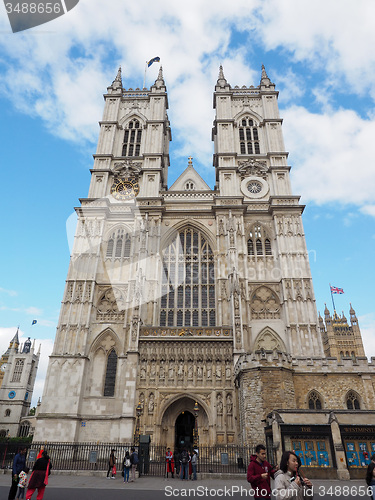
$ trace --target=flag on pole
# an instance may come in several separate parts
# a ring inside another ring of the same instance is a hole
[[[336,287],[334,286],[330,286],[331,293],[334,294],[344,294],[344,290],[341,288]]]
[[[32,322],[32,326],[33,325],[37,323],[37,320],[34,319]]]
[[[160,61],[160,57],[155,57],[153,58],[147,62],[147,67],[150,67],[154,62],[158,62]]]

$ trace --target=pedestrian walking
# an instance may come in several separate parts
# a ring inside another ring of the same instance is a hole
[[[197,480],[197,464],[198,456],[196,451],[194,450],[193,450],[191,458],[192,474],[192,480]]]
[[[11,486],[8,497],[8,500],[14,500],[17,493],[17,489],[19,481],[19,475],[25,466],[26,460],[26,456],[27,448],[23,446],[15,456],[13,460],[12,471],[12,481]]]
[[[181,453],[180,455],[181,473],[181,480],[187,480],[189,479],[188,475],[190,458],[186,448],[184,448]]]
[[[24,499],[25,491],[25,490],[27,486],[27,480],[29,471],[29,467],[25,466],[19,475],[18,489],[16,498],[18,499],[20,498]]]
[[[107,479],[111,479],[109,478],[115,479],[116,471],[115,466],[116,468],[116,462],[117,458],[115,455],[115,449],[112,449],[111,452],[108,463]]]
[[[26,500],[30,500],[32,496],[36,489],[38,490],[37,496],[37,500],[42,500],[45,492],[45,489],[48,484],[48,478],[51,472],[51,463],[47,451],[43,450],[42,457],[35,462],[31,476],[29,482],[26,495]]]
[[[134,482],[135,480],[135,473],[139,460],[137,452],[136,452],[134,447],[132,447],[131,450],[130,461],[131,459],[131,481]]]
[[[130,470],[132,466],[131,462],[131,458],[128,450],[127,449],[123,462],[124,480],[124,482],[129,482],[129,478]]]
[[[254,499],[270,500],[271,496],[271,491],[270,478],[274,478],[276,470],[266,459],[266,447],[262,444],[258,444],[255,450],[255,454],[251,456],[247,472],[247,480],[251,485],[254,492]]]
[[[176,472],[176,477],[178,478],[180,474],[180,454],[178,450],[179,449],[175,449],[174,454],[174,460]]]
[[[299,463],[297,455],[292,451],[287,451],[283,453],[280,464],[280,470],[274,474],[275,478],[274,488],[273,491],[275,496],[275,500],[283,500],[288,499],[299,500],[303,500],[305,496],[312,499],[312,496],[306,494],[308,490],[312,490],[312,482],[306,477],[302,478],[298,471]]]

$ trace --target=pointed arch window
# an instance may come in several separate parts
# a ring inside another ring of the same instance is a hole
[[[138,119],[134,119],[130,121],[125,130],[122,151],[122,156],[129,156],[131,157],[136,156],[140,156],[140,152],[142,135],[142,128],[140,123]]]
[[[242,119],[239,124],[240,153],[250,155],[256,154],[260,154],[260,149],[259,140],[258,129],[253,119],[247,116]]]
[[[271,241],[267,236],[262,226],[256,224],[250,229],[249,234],[249,238],[247,242],[247,249],[248,255],[253,256],[255,255],[260,256],[272,256],[272,252]]]
[[[106,258],[110,259],[114,259],[129,258],[131,253],[131,235],[121,228],[116,231],[112,233],[108,241],[107,245],[106,254]]]
[[[20,425],[18,433],[18,437],[26,437],[29,435],[30,429],[31,426],[29,421],[25,421]]]
[[[23,369],[24,365],[24,360],[22,359],[18,359],[16,362],[12,378],[12,382],[20,382]]]
[[[322,409],[322,403],[321,399],[319,395],[316,391],[311,391],[308,398],[308,406],[310,410],[318,410]]]
[[[189,326],[196,327],[215,326],[215,278],[214,257],[211,247],[202,233],[192,228],[187,228],[179,232],[178,236],[163,252],[162,294],[160,302],[160,326]]]
[[[104,391],[104,396],[110,397],[114,396],[115,391],[115,387],[117,367],[117,355],[114,349],[112,349],[107,359],[106,374],[105,378]]]
[[[185,190],[190,191],[194,190],[195,188],[194,182],[192,181],[187,181],[185,185]]]
[[[361,409],[360,406],[360,402],[358,394],[357,394],[353,391],[351,391],[347,394],[346,399],[346,403],[347,409],[352,410]]]

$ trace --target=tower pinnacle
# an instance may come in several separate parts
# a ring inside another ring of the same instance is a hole
[[[165,82],[163,76],[163,72],[162,65],[160,65],[160,66],[157,79],[155,81],[155,86],[158,88],[162,87],[160,86],[165,86]]]
[[[217,83],[218,86],[223,87],[228,84],[226,78],[225,78],[222,65],[220,65],[219,69],[219,73]]]
[[[262,86],[269,87],[274,85],[269,78],[266,71],[264,64],[262,64],[262,70],[260,84]]]
[[[122,89],[122,73],[121,66],[120,66],[117,73],[116,77],[112,83],[112,85],[111,85],[114,90],[121,89]]]

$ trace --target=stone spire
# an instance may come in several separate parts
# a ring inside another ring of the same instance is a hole
[[[224,75],[223,68],[221,64],[219,68],[219,73],[217,83],[218,86],[223,87],[226,85],[227,85],[227,81]]]
[[[114,90],[117,89],[122,89],[122,73],[121,66],[120,66],[117,73],[115,80],[111,83],[113,84],[111,85]]]
[[[158,88],[165,86],[165,82],[163,76],[163,72],[162,65],[160,65],[160,66],[157,79],[156,78],[155,83],[154,85]]]
[[[273,86],[274,88],[274,85],[270,80],[266,72],[266,70],[264,64],[262,64],[262,70],[260,83],[261,87],[268,87]]]
[[[19,337],[18,335],[19,329],[17,326],[17,330],[14,336],[10,342],[9,347],[5,353],[3,354],[5,355],[9,355],[11,351],[11,349],[15,349],[17,353],[18,352],[19,342]]]

